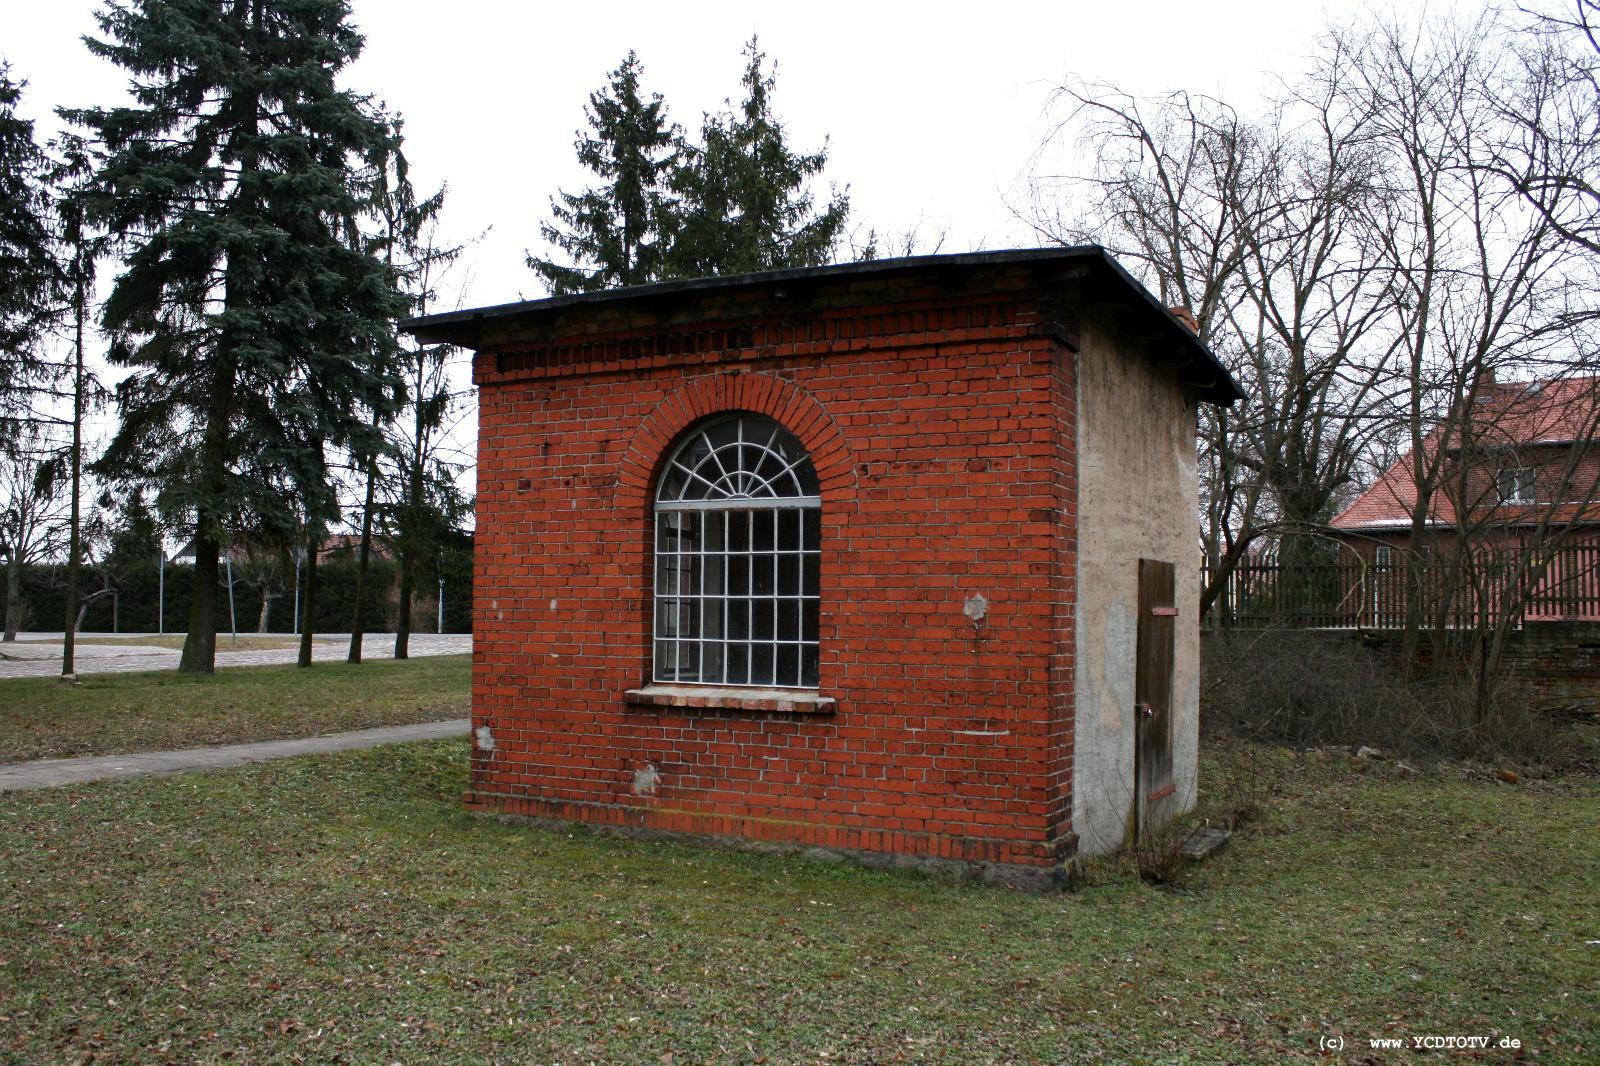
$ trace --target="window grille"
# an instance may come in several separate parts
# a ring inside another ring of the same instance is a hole
[[[751,414],[717,419],[694,432],[673,451],[662,474],[655,502],[654,650],[653,677],[656,682],[814,689],[818,684],[819,641],[820,491],[814,465],[797,439],[773,420]]]

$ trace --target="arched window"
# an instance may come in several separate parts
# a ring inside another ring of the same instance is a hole
[[[672,453],[662,474],[655,505],[654,681],[666,683],[815,688],[818,684],[819,526],[821,504],[817,474],[809,457],[796,437],[768,417],[741,414],[718,418],[693,431]]]

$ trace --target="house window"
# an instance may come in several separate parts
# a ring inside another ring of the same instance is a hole
[[[1501,469],[1496,475],[1496,487],[1501,502],[1507,504],[1530,504],[1535,502],[1536,469],[1529,467]]]
[[[820,491],[814,466],[798,439],[771,419],[750,414],[715,419],[694,432],[670,455],[661,478],[655,502],[655,592],[653,678],[656,682],[814,689],[818,684],[819,643]]]
[[[1388,545],[1378,545],[1375,549],[1375,563],[1378,568],[1387,568],[1392,565],[1392,547]]]

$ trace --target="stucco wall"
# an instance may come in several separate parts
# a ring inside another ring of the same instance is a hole
[[[1083,855],[1112,851],[1126,843],[1133,805],[1135,669],[1139,558],[1176,563],[1178,618],[1173,694],[1173,770],[1180,810],[1191,809],[1195,800],[1198,711],[1198,598],[1196,409],[1178,387],[1176,370],[1154,364],[1139,353],[1111,346],[1106,330],[1087,325],[1081,339],[1077,374],[1079,459],[1076,708],[1072,823]]]

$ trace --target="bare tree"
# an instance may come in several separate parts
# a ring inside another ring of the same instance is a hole
[[[255,588],[260,596],[260,608],[257,620],[257,633],[264,634],[271,632],[272,605],[279,597],[293,593],[295,569],[288,544],[257,541],[236,543],[229,548],[235,579],[242,585]]]
[[[1569,3],[1548,3],[1525,12],[1532,16],[1531,31],[1512,38],[1513,61],[1523,68],[1516,82],[1516,93],[1493,96],[1499,118],[1508,132],[1487,164],[1503,179],[1511,183],[1563,238],[1578,243],[1592,253],[1600,254],[1600,137],[1596,136],[1600,117],[1600,1],[1573,0]]]
[[[1223,102],[1180,92],[1148,103],[1102,86],[1064,87],[1055,102],[1066,109],[1054,135],[1073,137],[1092,167],[1086,175],[1064,178],[1034,169],[1026,217],[1042,235],[1061,242],[1100,242],[1134,267],[1165,302],[1192,310],[1201,338],[1226,361],[1248,396],[1238,411],[1207,411],[1202,415],[1203,548],[1210,566],[1200,609],[1208,612],[1224,594],[1229,573],[1260,538],[1270,536],[1287,556],[1303,551],[1300,532],[1323,524],[1362,456],[1368,426],[1359,415],[1375,404],[1391,344],[1383,335],[1381,307],[1390,281],[1365,252],[1366,199],[1374,194],[1372,160],[1359,115],[1344,109],[1331,82],[1313,82],[1249,121]]]
[[[23,616],[22,577],[25,567],[59,555],[67,547],[69,519],[68,502],[62,491],[66,473],[60,452],[35,433],[24,433],[20,440],[12,441],[0,456],[0,563],[5,569],[7,597],[3,640],[15,641]]]
[[[1497,382],[1516,377],[1563,377],[1583,373],[1594,349],[1575,307],[1591,306],[1596,287],[1593,255],[1562,232],[1560,220],[1571,212],[1563,202],[1581,194],[1555,183],[1532,187],[1507,173],[1503,159],[1524,132],[1506,118],[1504,101],[1547,97],[1553,68],[1525,62],[1523,56],[1496,43],[1509,28],[1490,12],[1466,23],[1437,18],[1418,26],[1389,21],[1332,38],[1351,61],[1342,67],[1339,85],[1351,109],[1365,113],[1381,172],[1388,176],[1387,195],[1372,201],[1375,252],[1395,280],[1387,313],[1399,342],[1390,413],[1406,434],[1414,493],[1408,561],[1414,588],[1428,584],[1424,569],[1470,573],[1481,542],[1471,518],[1477,464],[1471,461],[1494,431],[1482,408]],[[1481,681],[1496,671],[1505,626],[1482,630],[1464,651],[1449,598],[1413,597],[1408,601],[1403,662],[1412,663],[1426,631],[1437,655],[1468,653]],[[1435,497],[1442,494],[1467,508],[1446,553],[1437,534]]]
[[[374,531],[385,515],[395,513],[392,499],[384,499],[385,470],[404,463],[404,455],[415,447],[408,440],[425,441],[451,400],[446,364],[448,352],[439,357],[415,343],[408,350],[402,345],[401,359],[405,402],[397,412],[372,411],[371,437],[355,457],[365,487],[358,526],[357,575],[347,662],[361,663],[366,622],[366,582],[370,567]],[[381,229],[375,240],[415,314],[424,315],[436,303],[439,281],[460,256],[465,246],[441,244],[437,227],[447,192],[444,186],[420,201],[410,180],[406,156],[398,152],[391,157],[380,197]],[[402,604],[399,632],[408,632],[409,577],[402,555]],[[397,421],[410,411],[413,433],[407,438],[396,430]],[[408,477],[399,497],[409,499],[414,486]],[[407,641],[397,638],[397,651],[403,652]]]
[[[1578,0],[1566,13],[1535,12],[1533,30],[1504,12],[1405,21],[1369,17],[1326,34],[1310,70],[1248,118],[1223,102],[1183,93],[1143,102],[1103,86],[1064,86],[1052,101],[1057,124],[1033,168],[1024,216],[1049,240],[1101,242],[1135,268],[1164,301],[1193,309],[1201,335],[1238,377],[1249,398],[1235,409],[1201,415],[1202,545],[1211,566],[1201,609],[1223,608],[1230,570],[1258,543],[1277,551],[1281,574],[1318,553],[1322,527],[1384,454],[1406,455],[1404,475],[1412,487],[1404,662],[1413,663],[1425,638],[1441,666],[1472,669],[1482,711],[1509,632],[1528,597],[1543,595],[1551,553],[1574,541],[1597,493],[1588,446],[1570,448],[1541,467],[1557,494],[1507,510],[1492,472],[1511,459],[1509,381],[1584,382],[1597,371],[1600,245],[1600,64],[1594,0]],[[1047,154],[1071,142],[1089,163],[1065,178],[1042,165]],[[1588,441],[1600,424],[1566,427]]]

